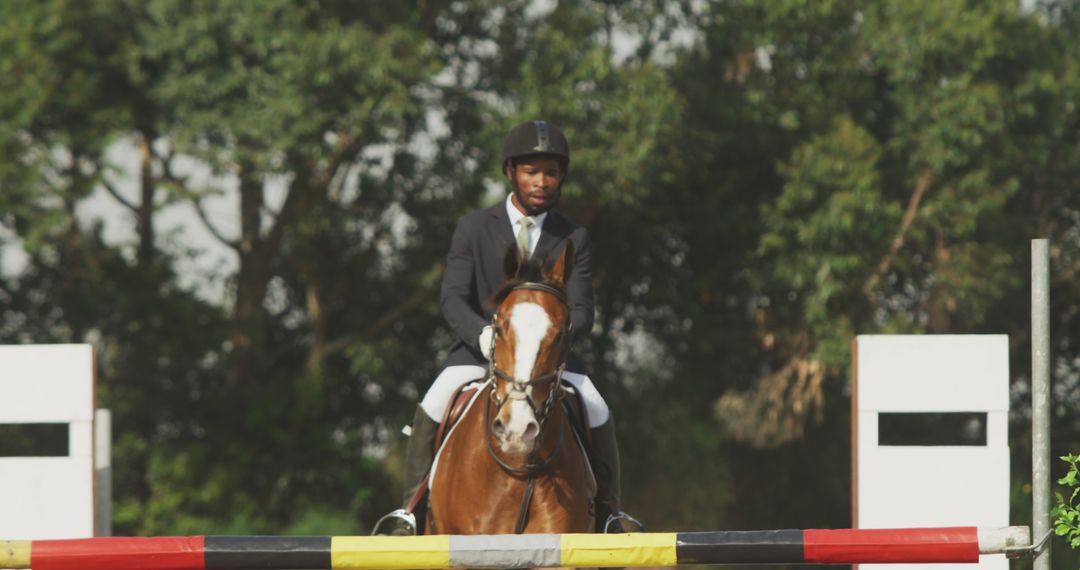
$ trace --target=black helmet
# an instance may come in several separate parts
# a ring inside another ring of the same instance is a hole
[[[535,120],[520,124],[512,129],[504,140],[502,148],[503,168],[510,164],[513,159],[534,155],[553,155],[560,161],[564,176],[568,168],[570,160],[570,147],[564,134],[557,126],[541,120]]]

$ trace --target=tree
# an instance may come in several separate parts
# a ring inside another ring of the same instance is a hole
[[[431,135],[423,105],[454,98],[434,80],[465,42],[483,5],[457,11],[456,28],[447,20],[450,3],[381,7],[347,3],[195,4],[162,1],[149,3],[87,3],[70,10],[48,4],[13,4],[5,7],[9,104],[1,115],[11,158],[2,167],[12,206],[7,222],[36,255],[8,296],[17,299],[9,316],[12,334],[26,340],[94,340],[108,355],[103,385],[107,404],[118,410],[120,480],[127,489],[116,512],[120,528],[145,533],[233,528],[264,529],[303,519],[305,508],[330,510],[334,525],[355,525],[357,510],[369,516],[384,506],[366,501],[374,489],[392,484],[372,454],[385,443],[388,418],[398,414],[383,393],[406,380],[429,376],[433,355],[424,350],[436,320],[432,307],[438,266],[431,247],[449,224],[437,220],[477,191],[452,192],[455,185],[469,186],[468,146],[440,149],[439,137]],[[162,210],[190,202],[219,239],[237,252],[239,266],[224,313],[175,288],[175,255],[162,248],[153,222]],[[98,186],[133,213],[139,233],[133,260],[100,239],[100,230],[81,228],[76,208]],[[133,196],[125,193],[105,150],[119,138],[133,139],[142,156]],[[238,236],[212,225],[200,202],[214,192],[234,192],[240,203]],[[168,339],[148,333],[143,323],[192,346],[177,363],[161,353]],[[428,216],[430,238],[391,240],[418,215]],[[449,172],[464,175],[443,189],[425,189],[422,184]],[[62,304],[62,313],[42,319],[41,295]],[[422,160],[410,149],[420,143],[440,151]],[[448,122],[478,121],[473,110],[460,110]],[[190,370],[182,383],[164,369],[171,366]],[[241,471],[216,460],[225,448]],[[209,171],[219,187],[202,183],[199,173]],[[103,322],[139,330],[136,338]],[[40,332],[15,328],[29,320]],[[293,449],[287,459],[271,450]],[[355,499],[340,508],[342,494]]]
[[[329,1],[155,2],[13,3],[0,4],[0,238],[26,250],[26,269],[0,278],[0,337],[10,342],[94,341],[103,355],[102,391],[118,423],[118,519],[123,530],[140,534],[272,531],[352,532],[395,501],[396,427],[433,377],[449,337],[435,303],[444,252],[455,217],[501,198],[504,187],[496,153],[504,131],[521,120],[544,116],[569,133],[574,156],[561,206],[594,237],[598,310],[597,329],[583,345],[598,384],[614,407],[625,448],[626,504],[658,528],[847,525],[848,347],[854,333],[1007,332],[1013,340],[1013,363],[1027,362],[1027,239],[1049,236],[1054,246],[1055,357],[1062,403],[1073,400],[1077,213],[1077,11],[1073,3],[936,2],[488,2],[356,3]],[[180,209],[193,213],[236,257],[225,304],[218,306],[181,285],[187,236],[165,233],[162,216]],[[95,192],[111,195],[130,215],[131,243],[114,244],[78,211]],[[140,157],[132,173],[111,163],[107,149],[124,140]],[[1062,404],[1054,441],[1076,441],[1077,416]],[[239,205],[231,225],[205,211],[215,196]],[[776,499],[761,487],[813,489]],[[1014,434],[1022,438],[1025,408],[1018,398]],[[1024,445],[1018,443],[1014,472],[1025,472]],[[1016,371],[1015,393],[1022,398],[1027,377]]]

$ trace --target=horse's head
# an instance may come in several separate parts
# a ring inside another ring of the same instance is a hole
[[[535,260],[523,260],[515,247],[511,248],[504,259],[504,271],[508,280],[496,297],[498,305],[493,321],[494,343],[492,354],[492,399],[495,412],[488,429],[502,451],[509,454],[528,454],[536,449],[544,421],[558,400],[560,377],[569,353],[571,335],[568,306],[564,290],[564,285],[573,263],[574,250],[572,242],[568,243],[550,271],[545,271],[542,263]]]

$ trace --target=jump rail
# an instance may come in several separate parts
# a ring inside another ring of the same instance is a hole
[[[784,530],[610,534],[556,534],[398,537],[264,536],[210,536],[11,541],[0,541],[0,569],[65,570],[252,570],[261,568],[342,570],[444,568],[620,567],[669,566],[688,564],[742,564],[977,563],[981,554],[1002,554],[1031,546],[1030,528],[1017,526],[991,529],[968,527],[890,529]]]

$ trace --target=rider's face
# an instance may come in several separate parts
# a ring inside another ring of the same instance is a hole
[[[559,199],[561,178],[562,174],[559,161],[555,158],[547,156],[535,156],[519,159],[514,167],[508,167],[506,175],[510,178],[513,191],[512,202],[517,209],[524,214],[531,216],[545,212],[556,205]]]

